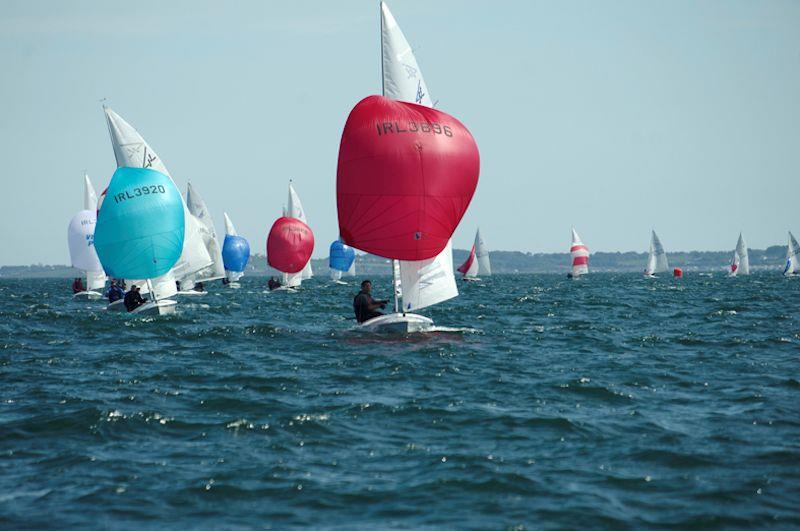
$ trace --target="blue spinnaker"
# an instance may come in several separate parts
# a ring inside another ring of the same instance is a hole
[[[222,256],[225,270],[233,272],[243,272],[247,264],[250,254],[250,249],[248,241],[244,238],[240,236],[230,235],[226,235],[223,243]]]
[[[329,254],[329,267],[332,269],[344,272],[348,271],[352,265],[355,259],[355,250],[351,247],[346,245],[340,240],[336,240],[331,244]]]
[[[108,276],[119,278],[151,279],[167,273],[181,256],[184,238],[184,211],[180,193],[171,178],[155,170],[144,168],[120,167],[114,173],[96,223],[94,238],[95,250]]]

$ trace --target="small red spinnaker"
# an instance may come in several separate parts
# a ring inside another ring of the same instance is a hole
[[[281,217],[275,221],[268,236],[267,243],[267,252],[268,264],[279,271],[286,273],[296,273],[302,270],[308,262],[313,251],[314,243],[313,233],[309,227],[300,220],[295,218]]]

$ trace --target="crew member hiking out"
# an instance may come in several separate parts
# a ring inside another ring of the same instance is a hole
[[[127,311],[130,312],[134,310],[146,302],[140,295],[139,288],[135,285],[133,285],[130,291],[125,295],[124,299],[124,303]]]
[[[358,323],[362,323],[370,319],[384,314],[377,309],[384,309],[389,300],[376,300],[371,296],[372,288],[372,284],[370,280],[364,280],[361,284],[361,290],[354,299],[353,304],[356,319]]]

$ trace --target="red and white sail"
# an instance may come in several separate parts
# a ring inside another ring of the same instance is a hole
[[[570,251],[572,262],[572,274],[574,278],[588,273],[589,249],[585,246],[574,228],[572,228],[572,241]]]
[[[740,234],[730,267],[730,276],[749,275],[749,258],[746,244],[741,233]]]
[[[465,261],[458,269],[459,272],[461,272],[464,278],[476,278],[478,274],[479,269],[479,265],[478,260],[476,254],[476,247],[473,245],[469,255]]]

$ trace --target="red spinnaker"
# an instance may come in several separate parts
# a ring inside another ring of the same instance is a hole
[[[399,260],[421,260],[434,257],[442,251],[465,213],[477,186],[480,162],[476,143],[469,131],[454,117],[432,108],[370,95],[357,104],[351,112],[345,125],[340,146],[337,174],[337,203],[340,234],[346,244],[372,254]]]
[[[267,255],[269,265],[282,272],[289,273],[296,273],[302,270],[308,262],[313,251],[314,243],[313,231],[304,223],[296,218],[281,217],[275,221],[270,231],[267,241]]]
[[[462,265],[458,267],[457,271],[463,274],[466,274],[475,259],[475,247],[474,244],[469,255],[465,261]]]

